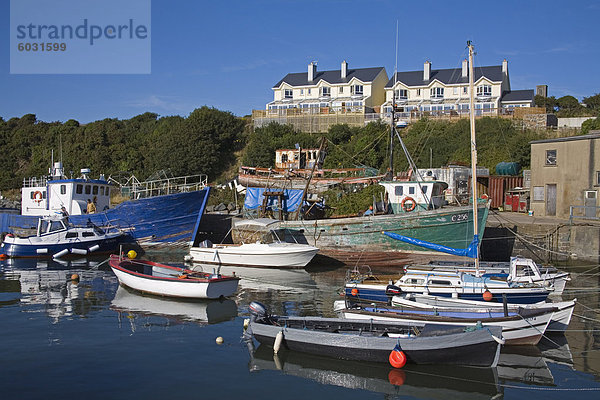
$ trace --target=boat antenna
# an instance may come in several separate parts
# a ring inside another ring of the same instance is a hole
[[[478,217],[477,186],[477,177],[476,173],[477,159],[477,152],[475,130],[474,96],[473,51],[473,46],[471,40],[467,41],[467,46],[469,50],[469,107],[470,123],[471,145],[471,163],[473,210],[473,230],[474,236],[473,241],[476,242],[475,253],[475,264],[476,276],[480,276],[479,269],[479,252]]]

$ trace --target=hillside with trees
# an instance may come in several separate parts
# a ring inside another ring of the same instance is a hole
[[[35,115],[30,114],[0,122],[0,190],[20,187],[24,177],[47,175],[53,149],[55,162],[62,158],[66,175],[77,176],[81,168],[91,168],[93,176],[122,173],[135,174],[141,181],[159,170],[170,170],[175,176],[205,173],[211,178],[217,176],[236,162],[233,153],[245,145],[244,132],[246,122],[230,113],[207,107],[195,109],[187,118],[176,116],[158,118],[158,114],[146,113],[127,120],[105,119],[83,125],[72,119],[63,123],[38,121]]]

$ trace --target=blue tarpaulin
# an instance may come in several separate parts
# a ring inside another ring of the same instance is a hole
[[[295,189],[284,189],[283,204],[278,204],[279,200],[278,196],[270,196],[269,201],[267,206],[274,210],[278,210],[281,209],[288,212],[293,212],[297,211],[303,196],[303,190]],[[274,191],[263,188],[247,188],[244,206],[247,209],[256,209],[263,204],[264,197],[263,194],[266,191]]]
[[[418,246],[442,252],[459,256],[465,256],[471,258],[477,258],[478,246],[478,235],[474,235],[473,240],[467,249],[458,249],[425,241],[405,236],[390,232],[382,232],[386,235],[394,239]]]

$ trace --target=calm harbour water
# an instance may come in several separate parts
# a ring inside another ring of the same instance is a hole
[[[234,398],[278,398],[295,399],[316,398],[373,399],[406,398],[460,399],[525,398],[529,397],[597,399],[600,392],[600,307],[598,265],[582,265],[568,267],[575,274],[562,299],[579,298],[568,334],[546,340],[537,346],[503,348],[499,368],[487,369],[408,365],[401,370],[394,370],[390,365],[349,362],[289,352],[274,357],[271,349],[259,347],[251,354],[247,344],[241,340],[243,319],[248,317],[248,304],[253,300],[261,301],[275,314],[333,316],[332,308],[344,281],[346,269],[315,265],[305,270],[269,270],[234,267],[223,269],[223,273],[234,271],[243,278],[236,296],[222,301],[203,301],[185,302],[140,295],[119,286],[117,280],[101,258],[61,264],[52,261],[20,260],[0,260],[0,294],[1,358],[0,384],[3,399],[96,399],[135,398],[154,399],[177,398],[221,399]],[[147,255],[156,261],[181,262],[183,253]],[[77,285],[68,280],[74,272],[82,277]],[[214,343],[217,336],[224,337],[224,345]]]

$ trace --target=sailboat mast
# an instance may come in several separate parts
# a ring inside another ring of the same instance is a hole
[[[471,146],[471,165],[472,187],[473,219],[474,239],[476,239],[477,246],[475,264],[476,274],[479,275],[479,265],[478,214],[477,177],[476,173],[477,159],[477,152],[475,130],[474,94],[474,80],[473,57],[473,46],[470,40],[466,43],[469,49],[469,104],[470,124]]]

